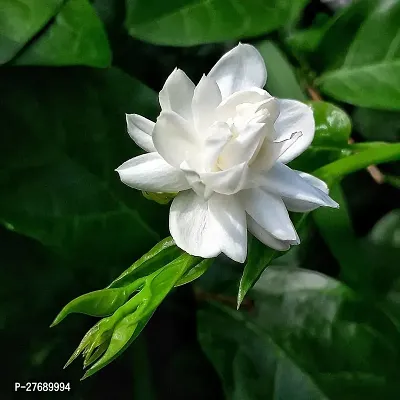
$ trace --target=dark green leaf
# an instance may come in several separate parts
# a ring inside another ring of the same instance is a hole
[[[307,99],[300,86],[295,75],[294,70],[285,56],[273,42],[265,40],[256,45],[264,60],[266,65],[268,74],[267,85],[267,89],[274,97],[296,99],[304,102]]]
[[[347,52],[350,47],[353,40],[365,19],[376,6],[379,0],[364,0],[354,2],[340,12],[329,22],[325,28],[323,36],[320,40],[317,48],[312,55],[312,67],[319,72],[329,70],[337,69],[343,64],[346,57]]]
[[[199,312],[199,340],[207,355],[216,368],[223,381],[227,398],[234,400],[250,399],[257,400],[279,399],[284,400],[300,399],[309,400],[333,399],[338,400],[359,400],[379,398],[396,398],[399,388],[397,369],[400,354],[399,341],[399,331],[385,313],[360,297],[348,287],[336,280],[314,272],[278,266],[267,269],[253,290],[254,310],[248,315],[220,305],[210,305]]]
[[[121,163],[141,153],[126,133],[125,114],[135,112],[151,118],[157,114],[158,110],[155,93],[115,68],[105,71],[90,69],[38,69],[11,68],[2,70],[0,115],[5,127],[0,138],[3,155],[0,161],[0,210],[0,221],[7,227],[35,239],[77,262],[96,264],[97,268],[102,265],[115,263],[121,265],[140,255],[158,241],[159,235],[150,226],[157,226],[163,236],[166,231],[164,224],[168,209],[147,200],[140,193],[123,185],[114,171]]]
[[[0,7],[0,64],[6,63],[12,59],[34,35],[38,33],[45,25],[58,11],[64,0],[37,0],[34,2],[27,0],[2,0]]]
[[[57,66],[68,65],[84,65],[96,67],[108,67],[111,63],[111,53],[108,42],[107,37],[101,22],[88,0],[67,0],[49,27],[37,38],[12,62],[17,65],[53,65]]]
[[[355,129],[368,141],[375,141],[400,142],[400,112],[386,111],[362,108],[358,108],[353,112],[352,116]]]
[[[317,82],[323,92],[337,99],[348,103],[365,107],[396,110],[400,109],[400,44],[399,37],[400,3],[392,0],[376,1],[376,6],[362,23],[355,36],[351,38],[351,44],[341,65],[335,65],[335,69],[328,71],[319,78]],[[347,49],[344,43],[340,41],[340,37],[334,38],[343,49]],[[361,2],[370,12],[372,2]],[[335,51],[331,48],[326,48],[329,52],[337,58]],[[320,46],[326,46],[327,42],[323,40]],[[354,11],[350,10],[346,12],[352,13]]]
[[[245,4],[228,0],[171,0],[167,2],[161,2],[157,0],[127,0],[127,11],[126,26],[129,32],[133,37],[158,44],[178,46],[185,46],[243,38],[269,32],[284,25],[297,16],[306,3],[304,0],[283,1],[279,0],[247,0]]]
[[[340,207],[339,209],[320,208],[311,214],[316,223],[321,234],[333,255],[339,263],[341,268],[340,275],[345,282],[349,283],[363,280],[363,276],[360,276],[360,271],[362,271],[365,263],[364,255],[353,229],[346,202],[342,191],[339,184],[335,184],[330,189],[330,196],[339,203]]]

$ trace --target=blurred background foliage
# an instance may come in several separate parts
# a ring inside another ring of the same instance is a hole
[[[341,205],[340,210],[318,210],[301,226],[302,245],[274,260],[245,299],[241,311],[236,311],[236,297],[243,267],[221,257],[198,282],[175,290],[159,308],[140,337],[120,358],[92,377],[80,383],[81,365],[61,369],[92,322],[78,314],[51,331],[48,327],[60,308],[74,297],[105,286],[168,233],[168,207],[150,201],[120,183],[113,170],[125,160],[141,153],[126,133],[124,113],[137,113],[154,119],[158,112],[157,93],[174,67],[179,66],[196,82],[238,39],[255,44],[268,64],[268,90],[277,97],[334,102],[349,114],[353,123],[351,137],[362,150],[364,141],[398,142],[400,134],[400,1],[393,0],[326,1],[288,0],[166,0],[0,0],[0,150],[0,211],[1,285],[0,328],[3,364],[0,389],[1,399],[30,398],[35,395],[13,392],[15,381],[71,382],[71,391],[63,396],[72,399],[218,399],[247,400],[270,399],[398,399],[400,395],[400,224],[398,163],[381,164],[378,179],[365,170],[351,174],[332,187],[332,195]],[[348,154],[348,129],[330,106],[318,104],[314,104],[318,134],[311,148],[292,165],[310,172]]]

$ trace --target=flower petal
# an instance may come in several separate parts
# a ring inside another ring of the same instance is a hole
[[[247,124],[239,133],[238,137],[229,141],[223,149],[218,159],[218,166],[222,169],[228,169],[236,165],[249,162],[259,147],[261,142],[265,136],[265,124],[261,123],[254,123],[252,124]]]
[[[328,194],[309,183],[306,179],[302,178],[298,172],[292,170],[287,166],[279,162],[277,162],[267,173],[261,174],[259,182],[262,188],[269,192],[274,193],[280,196],[285,200],[290,199],[289,205],[293,206],[293,211],[297,203],[299,207],[299,211],[301,211],[303,207],[303,202],[310,203],[314,206],[325,206],[337,208],[338,204],[334,200],[330,198]]]
[[[226,170],[215,172],[209,172],[201,173],[200,176],[204,184],[215,192],[228,195],[236,193],[241,190],[249,188],[253,183],[248,179],[248,172],[249,174],[247,163],[242,163]]]
[[[253,218],[248,215],[247,218],[247,227],[250,233],[251,233],[260,241],[267,246],[273,249],[280,251],[285,251],[289,249],[291,244],[299,244],[295,241],[288,241],[278,240],[259,225]]]
[[[280,112],[274,126],[277,133],[278,140],[286,140],[293,136],[294,133],[299,132],[302,134],[300,138],[288,148],[283,151],[279,159],[279,162],[286,163],[294,159],[308,148],[314,138],[315,124],[312,108],[296,100],[286,100],[279,100]]]
[[[199,133],[204,135],[207,129],[216,119],[216,109],[221,102],[222,98],[220,90],[216,82],[209,77],[203,75],[199,83],[195,88],[192,103],[193,118],[196,129]]]
[[[217,237],[216,226],[209,211],[209,205],[207,201],[190,190],[178,194],[173,201],[171,205],[169,219],[169,226],[170,232],[177,246],[192,255],[207,258],[215,257],[221,252]]]
[[[192,111],[191,104],[193,97],[195,85],[193,83],[181,69],[175,69],[169,76],[159,94],[159,100],[162,111],[171,111],[175,112],[182,117],[188,120],[192,120]]]
[[[220,250],[234,261],[242,263],[245,261],[247,254],[247,238],[246,215],[245,211],[237,196],[228,196],[215,193],[209,200],[209,210],[215,222],[216,228],[216,235],[213,239],[219,242]]]
[[[298,173],[299,176],[318,189],[322,191],[327,194],[329,194],[329,190],[328,186],[325,182],[318,178],[314,176],[307,173],[301,171],[293,170],[294,172]]]
[[[222,97],[225,98],[238,91],[248,89],[252,87],[263,88],[266,82],[267,73],[264,61],[262,57],[256,48],[247,44],[239,44],[239,45],[221,57],[221,58],[211,70],[208,76],[216,81],[221,91]]]
[[[268,138],[265,139],[257,154],[253,159],[251,166],[252,171],[258,171],[267,172],[275,163],[281,155],[285,153],[301,136],[301,133],[294,133],[290,139],[279,141],[272,141]]]
[[[175,192],[188,189],[190,187],[183,172],[174,168],[166,162],[164,160],[159,154],[154,152],[141,155],[127,161],[117,168],[116,170],[119,174],[121,181],[127,185],[136,189],[153,192]]]
[[[231,139],[233,136],[233,134],[227,123],[223,122],[215,122],[207,131],[208,135],[204,142],[203,153],[203,168],[205,172],[209,172],[213,171],[216,167],[218,159],[223,149]]]
[[[236,92],[231,95],[223,100],[219,105],[216,111],[216,113],[218,120],[226,121],[227,119],[232,118],[236,115],[237,111],[237,107],[243,104],[255,104],[260,108],[261,103],[270,99],[274,99],[268,92],[262,89],[256,88],[251,88],[246,90]]]
[[[134,140],[136,144],[144,150],[148,152],[156,152],[153,142],[152,138],[152,134],[155,123],[137,114],[126,114],[126,119],[129,136]]]
[[[183,161],[192,159],[198,152],[198,148],[196,147],[197,139],[196,135],[190,123],[175,112],[167,111],[162,111],[156,122],[153,132],[153,142],[156,149],[161,156],[170,164],[178,168]]]
[[[263,190],[254,188],[249,190],[244,190],[241,194],[241,198],[245,207],[246,211],[260,226],[277,239],[284,240],[297,241],[298,237],[294,227],[290,219],[285,206],[281,198],[273,194],[265,192]]]
[[[287,198],[283,197],[283,200],[288,210],[294,212],[310,212],[320,207],[312,202],[295,199]],[[292,171],[297,173],[300,177],[307,181],[310,184],[316,188],[327,194],[329,193],[329,189],[325,182],[309,174],[302,172],[296,171]]]

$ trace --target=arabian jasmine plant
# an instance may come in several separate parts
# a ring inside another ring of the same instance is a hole
[[[400,0],[38,0],[0,1],[0,149],[0,233],[1,265],[0,339],[3,344],[4,384],[0,386],[0,399],[22,398],[21,392],[68,392],[68,398],[118,400],[395,400],[400,399],[400,168]]]
[[[205,273],[212,265],[215,258],[223,254],[238,263],[246,263],[238,294],[237,307],[241,304],[247,291],[255,284],[260,273],[275,257],[302,242],[289,213],[308,213],[320,207],[340,208],[338,202],[330,197],[328,184],[335,182],[328,172],[341,162],[326,166],[312,174],[291,168],[290,163],[312,146],[315,135],[315,113],[321,109],[321,105],[276,97],[264,88],[267,81],[267,69],[262,56],[254,46],[240,43],[220,58],[209,73],[203,75],[197,85],[180,69],[175,68],[168,77],[158,96],[161,110],[155,122],[139,114],[126,114],[127,130],[131,138],[145,153],[129,159],[116,169],[122,182],[130,187],[141,191],[147,199],[167,204],[172,200],[169,210],[169,229],[171,236],[161,241],[104,289],[80,296],[65,306],[52,324],[57,324],[69,314],[75,312],[102,317],[86,334],[66,365],[82,354],[84,358],[85,378],[95,373],[121,354],[141,332],[157,308],[173,288],[193,281]],[[252,248],[247,245],[252,240],[264,245],[253,252],[272,254],[262,265],[254,266]],[[304,218],[297,218],[298,225]],[[345,165],[353,159],[351,155]]]

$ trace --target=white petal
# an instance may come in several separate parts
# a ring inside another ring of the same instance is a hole
[[[193,97],[195,85],[193,83],[181,69],[175,69],[167,79],[162,89],[159,94],[159,102],[163,111],[171,111],[175,112],[187,120],[192,120],[192,112],[191,105]]]
[[[169,226],[170,232],[178,247],[192,255],[207,258],[215,257],[221,252],[213,218],[209,211],[208,201],[206,201],[201,197],[197,196],[193,191],[186,191],[178,194],[173,201],[171,205],[169,219]]]
[[[235,116],[237,112],[237,107],[243,104],[257,104],[258,107],[262,101],[263,102],[273,98],[268,92],[262,89],[256,88],[249,89],[233,93],[233,94],[223,100],[219,105],[216,112],[218,119],[224,121]]]
[[[295,133],[291,138],[286,140],[280,141],[272,141],[267,138],[264,141],[258,152],[252,161],[251,166],[252,171],[259,171],[266,172],[273,166],[280,156],[282,154],[289,148],[294,145],[301,135],[301,133]]]
[[[194,123],[196,128],[199,133],[204,135],[206,130],[216,119],[216,109],[222,100],[221,93],[217,84],[214,80],[204,75],[195,89],[192,103],[192,107]]]
[[[204,142],[203,151],[203,163],[204,171],[211,172],[216,168],[217,161],[223,149],[231,139],[233,135],[227,123],[223,122],[215,122],[207,131],[207,137]]]
[[[298,237],[294,227],[290,219],[285,206],[281,198],[277,196],[259,189],[251,189],[242,191],[240,194],[247,213],[264,229],[268,231],[271,235],[280,240],[289,240],[294,241],[298,240]]]
[[[302,178],[298,172],[292,170],[287,166],[279,162],[277,162],[268,172],[261,175],[259,183],[266,191],[277,194],[285,199],[291,199],[290,205],[292,211],[296,207],[297,202],[300,208],[299,211],[302,211],[302,202],[312,203],[315,206],[325,206],[337,208],[338,204],[323,191],[310,184],[307,180]]]
[[[157,120],[153,132],[153,142],[155,147],[161,156],[169,163],[179,169],[180,164],[185,160],[189,160],[199,151],[196,145],[197,141],[197,138],[191,124],[186,120],[174,112],[168,111],[162,111]]]
[[[221,58],[211,70],[209,76],[215,80],[220,88],[222,96],[224,99],[235,92],[253,87],[263,88],[266,82],[267,73],[263,58],[255,47],[247,44],[239,44],[239,45],[221,57]]]
[[[218,241],[221,251],[233,260],[242,263],[245,261],[247,254],[247,238],[246,215],[245,211],[241,203],[235,195],[227,196],[215,193],[209,200],[209,209],[211,214],[214,219],[216,226],[216,232],[217,236],[213,239]]]
[[[130,136],[135,142],[139,147],[148,152],[156,152],[153,142],[152,138],[152,134],[155,123],[139,115],[135,114],[126,114],[126,117],[128,132]]]
[[[206,186],[218,193],[230,195],[236,193],[241,190],[247,188],[251,185],[251,181],[248,178],[248,167],[246,163],[243,163],[226,170],[215,172],[206,172],[200,174],[202,180]]]
[[[207,195],[206,192],[206,188],[202,181],[201,180],[200,176],[190,164],[186,161],[185,161],[181,163],[180,168],[184,173],[186,179],[190,186],[195,192],[197,195],[202,197],[206,199],[210,197],[212,193],[207,192]]]
[[[283,197],[283,200],[288,210],[294,212],[309,212],[315,210],[321,206],[312,202],[295,199],[287,198]],[[307,181],[310,184],[323,192],[327,194],[329,193],[329,189],[325,182],[309,174],[302,172],[296,171],[292,171],[297,173],[300,177]]]
[[[329,189],[327,184],[325,182],[318,178],[314,176],[307,173],[295,170],[292,171],[297,172],[299,176],[305,180],[310,184],[327,194],[329,193]]]
[[[134,158],[127,161],[117,168],[116,170],[119,174],[121,181],[127,185],[136,189],[153,192],[175,192],[188,189],[190,186],[186,180],[183,172],[174,168],[164,161],[164,159],[157,153],[147,153]]]
[[[254,155],[265,135],[264,129],[266,124],[257,123],[255,124],[248,124],[239,132],[239,136],[235,139],[229,141],[221,153],[218,159],[218,164],[220,168],[227,169],[242,163],[248,163]]]
[[[301,137],[291,146],[283,152],[279,159],[279,162],[286,163],[294,159],[308,148],[314,138],[315,124],[312,108],[296,100],[284,100],[279,100],[280,109],[280,113],[275,123],[275,129],[280,140],[285,140],[289,138],[296,132],[301,132]]]
[[[253,218],[248,215],[247,218],[247,227],[250,233],[252,233],[256,238],[267,246],[276,250],[281,251],[285,251],[289,249],[291,245],[291,241],[287,241],[279,240],[270,234],[257,223]],[[292,242],[294,245],[297,242]]]

